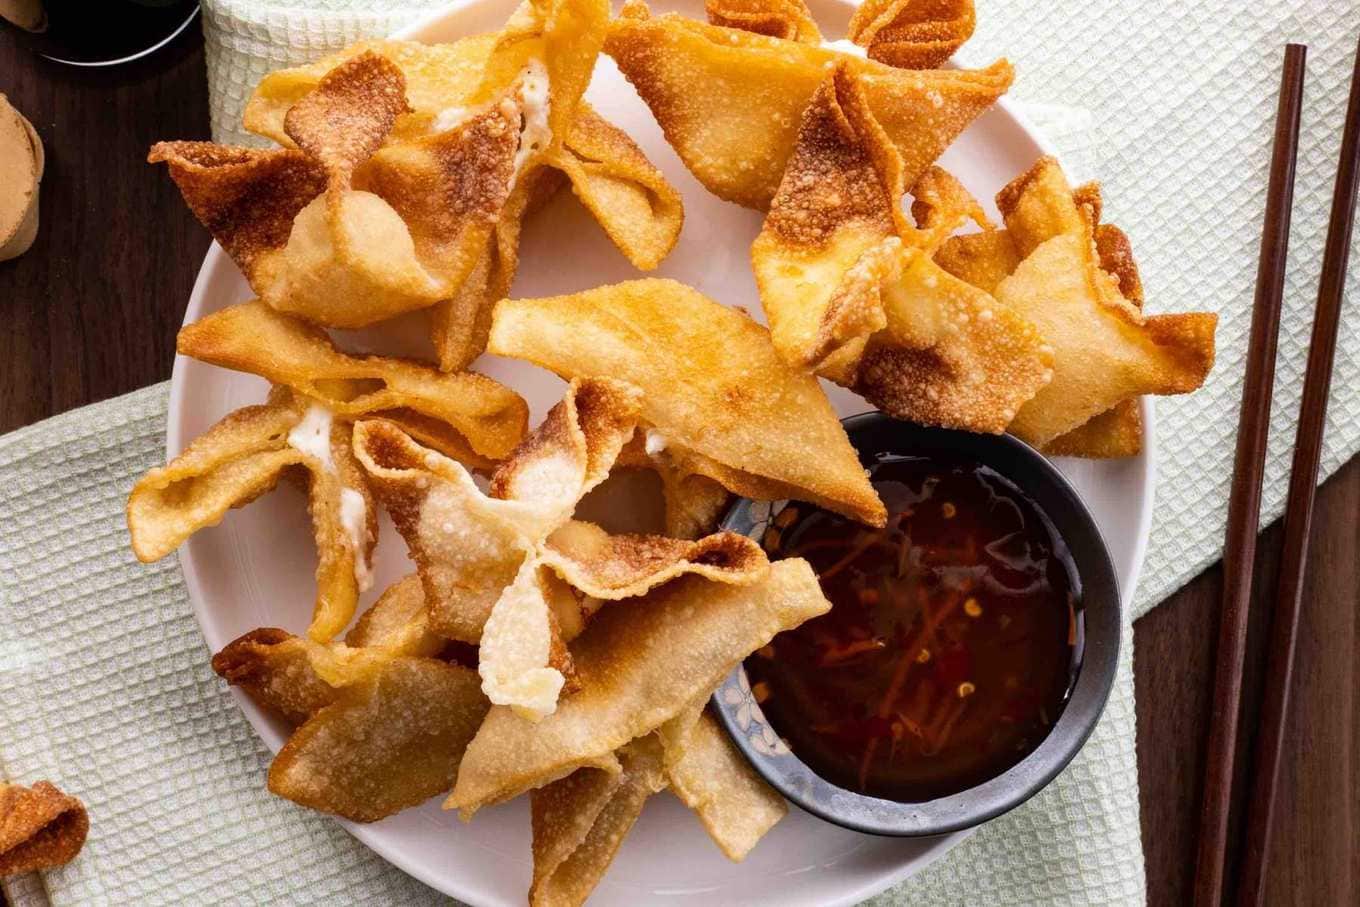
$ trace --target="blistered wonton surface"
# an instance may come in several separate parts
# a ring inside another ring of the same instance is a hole
[[[643,0],[629,0],[611,27],[605,49],[649,106],[669,141],[691,172],[718,197],[759,209],[766,208],[776,191],[793,148],[804,109],[832,62],[842,62],[863,79],[870,106],[903,157],[907,184],[914,182],[969,124],[1009,88],[1014,72],[1004,59],[983,70],[904,69],[875,60],[863,59],[807,41],[796,16],[722,13],[723,9],[749,12],[751,4],[720,4],[718,26],[671,14],[653,17]],[[768,35],[770,22],[793,22],[797,41]],[[880,36],[879,48],[889,55],[890,36],[870,24],[863,27],[866,41]]]
[[[975,201],[951,177],[936,168],[928,169],[915,186],[917,226],[908,224],[900,206],[905,190],[903,160],[874,116],[858,75],[842,63],[824,79],[806,110],[795,151],[751,255],[761,297],[779,354],[793,367],[812,370],[853,390],[893,416],[926,424],[996,433],[1004,431],[1020,406],[1051,378],[1051,356],[1042,337],[1025,319],[998,305],[990,295],[945,272],[930,256],[941,240],[964,222],[984,219]]]
[[[434,658],[410,654],[399,645],[356,648],[345,645],[323,646],[276,629],[262,627],[232,642],[213,658],[213,669],[231,684],[240,686],[258,703],[299,725],[270,765],[269,790],[299,804],[361,822],[376,821],[449,790],[463,753],[489,708],[475,671]]]
[[[583,903],[600,880],[648,798],[666,785],[660,746],[654,738],[645,737],[622,748],[618,756],[620,771],[612,772],[597,768],[584,768],[563,779],[531,792],[534,870],[529,897],[530,907],[566,907]]]
[[[1207,312],[1144,316],[1139,305],[1142,289],[1122,234],[1098,230],[1099,193],[1074,194],[1056,161],[1046,157],[997,195],[1008,232],[1023,260],[995,290],[999,301],[1032,321],[1054,348],[1055,378],[1021,409],[1009,430],[1034,445],[1044,447],[1108,411],[1125,406],[1106,420],[1111,423],[1101,435],[1109,443],[1130,430],[1127,402],[1143,394],[1182,394],[1200,387],[1213,364],[1216,316]]]
[[[321,402],[343,417],[379,416],[402,425],[424,441],[477,468],[485,468],[505,457],[523,437],[528,416],[527,406],[517,393],[493,380],[472,371],[446,375],[429,366],[402,359],[374,356],[354,356],[338,351],[324,332],[255,301],[217,311],[182,329],[177,344],[179,353],[216,365],[256,374]]]
[[[616,749],[653,731],[710,693],[736,663],[780,632],[826,612],[830,608],[809,565],[799,558],[773,563],[762,581],[743,586],[715,584],[698,577],[686,577],[655,590],[643,600],[604,607],[570,648],[581,690],[563,699],[555,713],[535,724],[503,706],[494,707],[466,752],[454,791],[445,806],[462,809],[464,815],[565,777],[584,766],[617,771]]]
[[[49,782],[39,781],[29,787],[0,781],[0,878],[59,867],[71,861],[81,850],[88,834],[89,820],[85,807],[80,800],[65,793]]]
[[[135,485],[129,497],[126,514],[134,552],[143,563],[161,559],[201,528],[219,523],[228,510],[245,505],[271,489],[288,472],[305,474],[318,559],[316,572],[317,592],[309,634],[322,642],[335,636],[352,618],[359,595],[370,581],[370,559],[377,536],[377,518],[372,495],[350,449],[351,425],[335,418],[324,405],[284,390],[277,390],[269,404],[242,408],[227,415],[166,466],[152,469]]]
[[[684,219],[681,198],[630,138],[581,101],[608,28],[607,0],[526,0],[500,31],[438,46],[396,41],[363,41],[307,66],[273,72],[261,82],[246,108],[245,126],[285,147],[275,150],[232,148],[205,143],[160,143],[150,159],[167,162],[189,205],[246,274],[257,294],[272,306],[327,326],[358,327],[413,309],[433,307],[432,335],[443,370],[464,368],[484,347],[491,303],[507,292],[516,272],[521,221],[566,182],[624,254],[637,268],[654,269],[673,247]]]
[[[788,366],[776,353],[767,330],[743,313],[715,303],[691,288],[671,280],[637,280],[562,297],[505,300],[496,307],[489,348],[494,353],[525,359],[566,377],[615,376],[641,389],[640,412],[655,456],[683,475],[705,475],[738,494],[767,501],[791,497],[812,501],[869,524],[881,525],[886,513],[816,378]]]
[[[480,646],[479,667],[485,692],[495,703],[512,706],[531,718],[551,713],[573,669],[564,644],[580,631],[598,601],[633,597],[690,572],[719,582],[750,583],[769,569],[764,555],[751,540],[728,532],[693,541],[634,535],[611,536],[593,524],[570,521],[578,500],[603,480],[637,425],[639,394],[632,386],[608,378],[574,381],[565,397],[493,475],[489,494],[482,492],[462,465],[421,446],[394,425],[382,421],[364,422],[356,428],[355,453],[407,544],[421,576],[432,631]]]
[[[772,826],[787,814],[787,804],[780,795],[764,782],[714,719],[705,711],[683,737],[683,745],[666,749],[666,772],[669,787],[698,817],[713,840],[730,860],[741,861]]]

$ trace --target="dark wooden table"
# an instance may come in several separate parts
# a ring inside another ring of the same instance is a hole
[[[0,433],[169,378],[177,329],[209,238],[188,213],[164,172],[143,163],[148,146],[158,138],[208,138],[208,118],[201,37],[194,31],[151,60],[108,71],[80,71],[41,61],[16,47],[11,33],[0,28],[0,89],[34,122],[48,150],[38,242],[23,258],[0,264]],[[1357,459],[1326,484],[1319,497],[1314,540],[1315,563],[1303,618],[1289,750],[1271,866],[1269,905],[1360,904],[1360,517],[1360,464]],[[1139,771],[1149,899],[1155,906],[1187,903],[1220,578],[1216,567],[1136,624]],[[1258,584],[1264,600],[1273,580],[1280,531],[1275,526],[1266,533]]]

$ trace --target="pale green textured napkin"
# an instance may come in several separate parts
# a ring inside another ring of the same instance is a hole
[[[263,787],[268,755],[213,674],[173,559],[151,567],[136,564],[127,549],[121,506],[133,480],[163,457],[165,391],[157,387],[68,414],[0,439],[0,771],[18,781],[48,777],[87,801],[94,825],[81,858],[63,870],[12,881],[6,890],[19,907],[42,905],[320,902],[425,904],[440,898],[376,857],[331,822],[268,796]],[[1330,0],[1187,4],[1163,0],[1110,7],[1081,0],[979,2],[979,28],[965,55],[970,62],[1008,54],[1021,73],[1014,93],[1051,136],[1077,177],[1099,176],[1106,185],[1107,216],[1131,234],[1147,286],[1149,311],[1219,310],[1219,366],[1202,392],[1158,405],[1160,484],[1152,542],[1135,609],[1140,614],[1217,557],[1221,540],[1281,46],[1288,39],[1310,44],[1310,69],[1266,501],[1269,516],[1280,512],[1345,93],[1345,78],[1360,21]],[[1120,670],[1106,716],[1069,770],[1030,803],[986,826],[942,861],[878,900],[886,904],[1137,904],[1144,899],[1135,763],[1131,633],[1126,633]],[[204,4],[214,131],[231,142],[242,102],[264,72],[313,58],[359,38],[388,32],[443,2],[388,4],[367,0],[208,0]],[[1329,473],[1360,447],[1360,311],[1345,314],[1323,470]]]

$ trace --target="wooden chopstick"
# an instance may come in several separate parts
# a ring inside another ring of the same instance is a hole
[[[1240,417],[1223,558],[1224,579],[1213,699],[1205,768],[1194,893],[1196,907],[1219,907],[1222,900],[1229,815],[1232,797],[1248,613],[1259,521],[1261,490],[1268,435],[1276,351],[1288,247],[1306,56],[1306,47],[1290,43],[1285,52]]]
[[[1312,330],[1286,508],[1281,566],[1269,636],[1263,698],[1252,764],[1253,779],[1247,809],[1246,843],[1239,880],[1238,903],[1247,907],[1263,904],[1265,867],[1270,845],[1279,772],[1289,707],[1291,682],[1309,543],[1310,529],[1352,235],[1360,167],[1360,47],[1357,48]]]

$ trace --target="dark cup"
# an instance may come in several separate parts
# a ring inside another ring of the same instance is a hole
[[[836,786],[816,774],[778,739],[751,694],[744,667],[739,665],[715,692],[713,707],[735,743],[765,780],[794,804],[832,823],[866,833],[909,837],[940,835],[979,825],[1020,805],[1053,780],[1079,751],[1102,714],[1116,671],[1121,631],[1121,606],[1116,573],[1097,526],[1074,488],[1050,462],[1029,446],[1009,435],[985,435],[923,427],[871,413],[843,420],[849,436],[866,467],[882,452],[916,456],[964,457],[985,464],[1016,485],[1045,511],[1069,549],[1080,579],[1085,640],[1081,663],[1064,709],[1045,739],[1023,760],[993,778],[958,793],[923,802],[904,803],[867,796]],[[772,516],[777,510],[742,499],[724,517],[723,528],[760,539],[765,529],[765,509]]]
[[[109,66],[138,59],[166,45],[190,25],[198,14],[198,0],[0,0],[0,20],[18,35],[20,42],[38,54],[58,62],[79,66]]]

